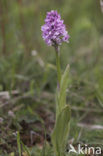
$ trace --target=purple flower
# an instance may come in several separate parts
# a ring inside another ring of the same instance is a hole
[[[62,23],[65,21],[61,20],[61,16],[59,15],[57,11],[51,10],[53,11],[47,12],[47,15],[45,20],[45,24],[41,27],[42,32],[42,36],[48,46],[57,45],[61,45],[62,42],[68,42],[69,36],[67,30],[66,32],[66,28],[64,24]]]

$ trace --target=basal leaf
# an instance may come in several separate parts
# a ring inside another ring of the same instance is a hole
[[[65,106],[65,108],[60,112],[62,113],[59,113],[55,126],[54,130],[52,134],[52,141],[55,151],[57,155],[58,156],[64,156],[62,155],[61,155],[64,151],[65,146],[67,141],[69,132],[70,116],[71,112],[70,114],[70,108],[69,106]]]

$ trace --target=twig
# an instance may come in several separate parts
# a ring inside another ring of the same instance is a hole
[[[85,108],[73,106],[70,108],[75,111],[79,111],[88,112],[100,113],[103,112],[103,110],[101,109],[93,108],[89,109],[91,108]]]
[[[103,126],[101,125],[93,125],[82,123],[78,123],[77,126],[79,127],[88,129],[93,130],[103,130]]]
[[[31,94],[27,92],[28,93],[24,93],[24,94],[17,97],[13,97],[13,99],[11,99],[5,102],[0,105],[0,108],[4,107],[10,104],[13,105],[17,103],[17,101],[18,101],[22,99],[30,98],[39,103],[45,104],[47,102],[40,101],[42,100],[38,98],[31,95]]]

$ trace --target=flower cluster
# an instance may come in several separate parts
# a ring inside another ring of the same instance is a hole
[[[41,27],[42,33],[43,38],[48,46],[51,46],[56,44],[57,45],[61,45],[62,42],[68,42],[69,36],[67,30],[66,32],[66,28],[64,24],[62,23],[65,21],[61,20],[61,16],[59,15],[57,11],[51,10],[53,11],[47,12],[46,20],[45,18],[45,24]]]

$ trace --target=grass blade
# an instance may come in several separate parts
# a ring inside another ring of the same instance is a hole
[[[19,156],[22,156],[21,143],[20,138],[20,134],[21,133],[17,132],[17,142],[18,148]]]

